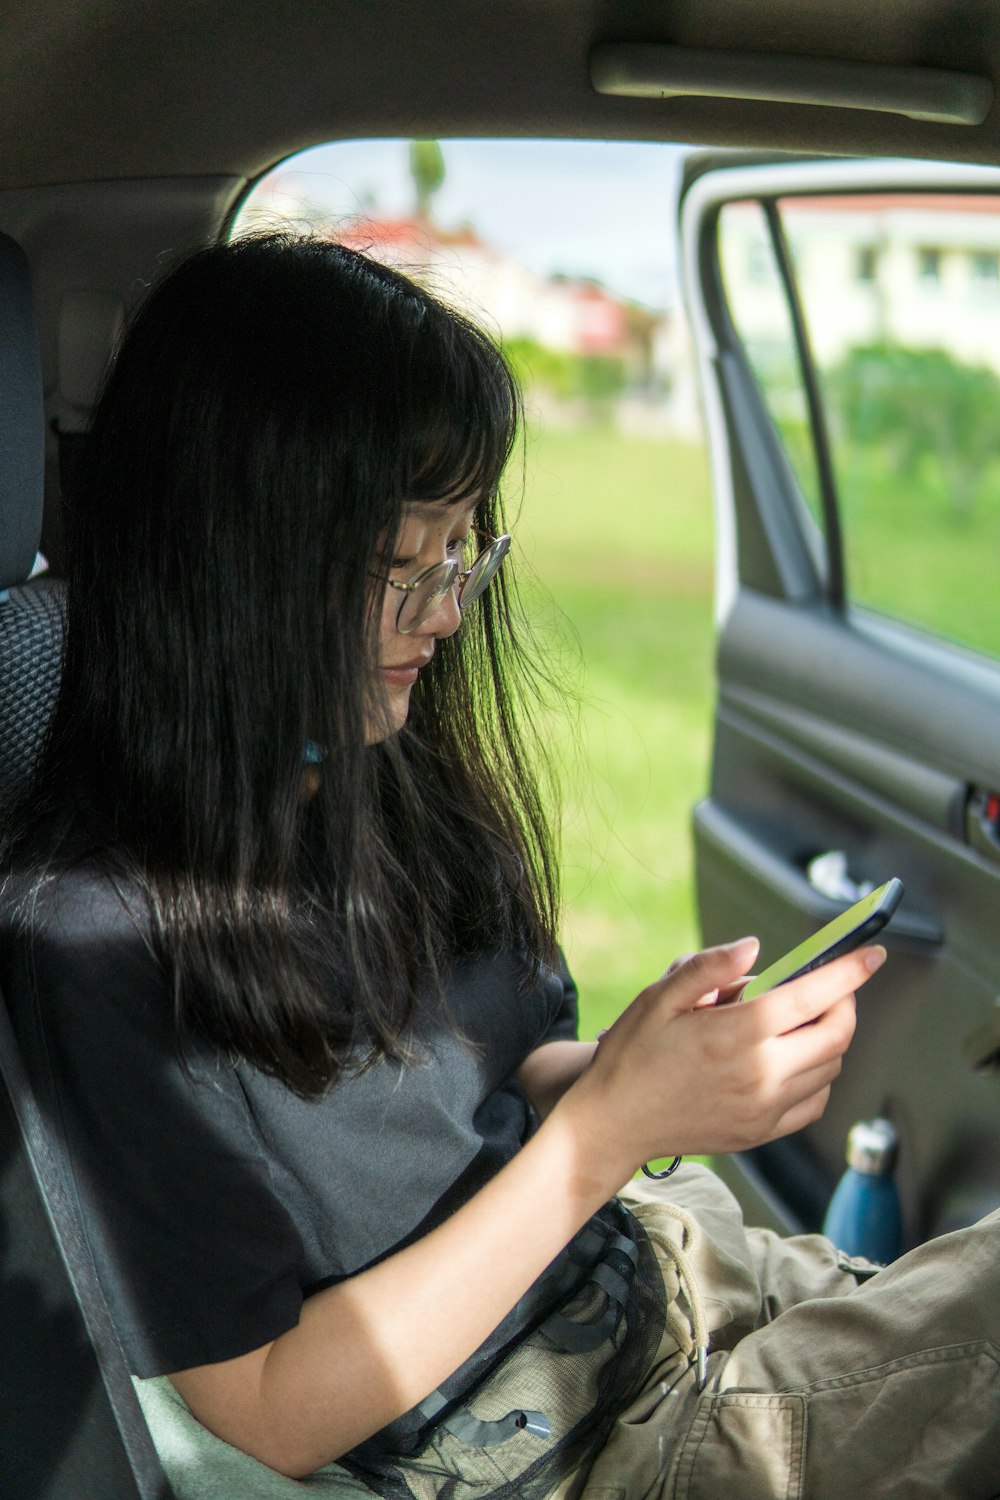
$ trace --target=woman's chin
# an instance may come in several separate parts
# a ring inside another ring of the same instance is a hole
[[[410,690],[407,688],[385,693],[383,702],[369,711],[366,726],[366,744],[374,744],[387,740],[400,732],[407,720],[410,703]]]

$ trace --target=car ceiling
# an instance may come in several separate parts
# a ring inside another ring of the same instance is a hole
[[[103,367],[124,317],[168,259],[218,236],[250,181],[290,154],[325,141],[365,136],[492,136],[659,140],[714,146],[1000,162],[1000,103],[974,126],[944,125],[860,109],[704,97],[628,98],[601,94],[591,84],[591,56],[600,44],[641,42],[712,53],[786,57],[784,76],[794,79],[819,61],[944,70],[981,76],[1000,86],[1000,0],[754,0],[322,0],[6,0],[0,0],[0,229],[18,241],[28,257],[43,369],[46,431],[46,501],[42,545],[56,572],[62,567],[61,505],[67,444],[84,431]],[[715,78],[716,58],[708,57],[706,77]],[[878,98],[882,74],[870,82]]]
[[[46,5],[3,3],[4,55],[0,73],[0,188],[114,179],[193,175],[250,178],[297,149],[339,136],[494,135],[654,139],[786,149],[1000,161],[1000,103],[979,126],[942,125],[850,109],[699,98],[633,99],[601,96],[591,86],[587,59],[600,42],[648,41],[690,48],[965,71],[996,80],[1000,50],[999,0],[752,0],[338,0],[74,0]]]

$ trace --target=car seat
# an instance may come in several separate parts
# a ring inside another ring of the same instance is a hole
[[[171,1494],[149,1437],[67,1184],[57,1128],[42,1113],[27,1081],[3,1000],[0,996],[0,1495],[18,1500],[170,1500]],[[32,578],[41,527],[44,460],[43,389],[27,262],[16,242],[0,234],[0,828],[27,785],[53,709],[59,681],[64,625],[63,586],[55,580]]]
[[[27,581],[34,567],[42,519],[44,467],[44,426],[41,371],[27,266],[20,248],[6,236],[0,236],[0,821],[4,820],[28,775],[41,743],[57,693],[63,633],[63,595],[60,583],[42,579]]]

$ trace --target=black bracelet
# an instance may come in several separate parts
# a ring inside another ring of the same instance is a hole
[[[683,1157],[679,1155],[674,1157],[670,1163],[665,1169],[658,1171],[654,1171],[646,1164],[642,1164],[642,1172],[649,1178],[655,1180],[661,1180],[670,1176],[677,1168],[681,1164]]]

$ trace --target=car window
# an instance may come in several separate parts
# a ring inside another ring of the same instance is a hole
[[[512,473],[513,529],[528,610],[553,673],[579,702],[576,727],[556,741],[566,802],[563,838],[566,942],[574,969],[584,976],[582,1033],[608,1025],[627,1000],[697,940],[688,828],[690,806],[703,793],[709,756],[713,579],[710,494],[690,344],[674,271],[674,218],[681,152],[671,146],[617,143],[394,140],[338,142],[294,157],[259,182],[232,227],[236,235],[275,225],[327,234],[371,252],[420,279],[498,334],[525,384],[527,419],[523,508],[518,505],[519,473]]]
[[[814,434],[807,415],[803,368],[791,336],[791,295],[797,296],[821,395],[843,541],[848,600],[978,651],[1000,656],[1000,616],[995,607],[995,571],[1000,541],[1000,197],[985,193],[924,193],[908,191],[805,196],[727,205],[720,216],[720,256],[732,317],[804,497],[820,522]],[[792,293],[780,274],[776,244],[785,243]]]
[[[786,288],[779,269],[773,237],[762,205],[752,200],[725,205],[720,216],[720,255],[723,278],[736,328],[774,424],[778,430],[815,523],[822,526],[823,516],[815,453],[805,392]]]

